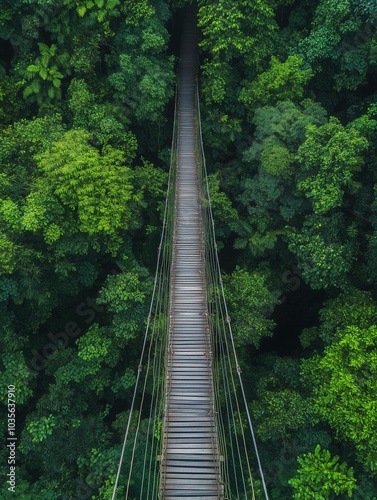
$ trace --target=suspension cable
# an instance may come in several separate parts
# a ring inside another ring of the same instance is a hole
[[[209,217],[207,229],[213,242],[209,247],[209,278],[213,284],[219,281],[219,297],[215,289],[216,299],[213,308],[217,324],[214,329],[211,323],[212,330],[216,332],[223,332],[227,329],[229,333],[230,346],[226,335],[224,344],[217,336],[220,351],[221,373],[224,379],[224,396],[227,409],[227,425],[230,443],[233,467],[235,466],[237,454],[240,466],[241,484],[246,494],[246,487],[243,471],[239,439],[237,435],[236,422],[231,423],[232,416],[237,414],[244,448],[246,451],[246,444],[239,403],[236,392],[236,387],[233,375],[232,363],[230,359],[232,352],[240,388],[254,447],[265,497],[268,500],[268,494],[245,392],[240,368],[236,352],[235,343],[225,297],[224,287],[221,272],[214,228],[214,220],[211,202],[207,169],[204,152],[198,86],[198,81],[196,96],[198,110],[197,114],[199,138],[200,142],[199,149],[201,154],[205,191],[208,205],[207,212]],[[171,240],[173,236],[170,228],[172,206],[170,202],[172,190],[177,138],[177,100],[178,92],[176,92],[172,145],[167,189],[161,237],[158,249],[157,263],[150,306],[137,375],[117,472],[111,500],[115,500],[116,493],[120,476],[137,395],[149,337],[151,338],[148,353],[148,357],[141,406],[144,400],[152,352],[158,333],[158,323],[166,311],[165,300],[169,301],[169,293],[166,289],[165,282],[172,257],[169,253],[170,245],[162,246],[167,239]],[[157,417],[159,409],[159,402],[165,390],[159,382],[157,373],[161,373],[162,355],[166,351],[161,344],[158,359],[156,354],[153,359],[153,384],[151,404],[149,411],[148,431],[150,437],[152,425],[157,425]],[[141,492],[143,491],[147,466],[148,450],[150,446],[147,488],[147,499],[151,486],[153,499],[157,497],[156,486],[157,476],[156,472],[157,460],[155,461],[153,479],[151,479],[152,459],[155,443],[152,436],[152,442],[145,445],[142,472]],[[126,499],[128,496],[136,447],[136,443],[141,421],[141,409],[140,411],[132,451],[130,469],[128,477]],[[224,452],[226,455],[225,436],[225,424],[220,416],[219,431],[219,438],[224,441]],[[248,456],[245,457],[251,483],[252,497],[255,498]],[[234,469],[235,485],[238,495],[239,489],[237,475]],[[230,495],[230,477],[226,471],[228,491]],[[235,407],[233,406],[230,387],[235,397]],[[212,352],[215,352],[214,340],[212,337]],[[225,365],[229,364],[230,374],[230,379]],[[232,435],[232,426],[235,438],[234,449]],[[154,314],[152,331],[152,312]],[[216,392],[215,397],[219,398]],[[166,385],[166,375],[164,381]]]
[[[169,201],[172,185],[172,180],[173,174],[176,143],[177,102],[177,96],[178,92],[176,90],[175,97],[175,105],[171,154],[170,159],[170,164],[164,210],[164,214],[160,241],[158,249],[157,261],[152,294],[142,348],[135,385],[124,438],[119,462],[111,500],[115,500],[117,490],[123,462],[128,437],[137,394],[142,370],[142,365],[146,349],[152,318],[153,309],[155,301],[156,293],[162,258],[162,253],[163,245],[167,231],[167,226],[169,207]]]
[[[210,219],[211,235],[213,240],[213,244],[216,250],[215,252],[215,260],[217,271],[220,277],[220,286],[223,304],[230,338],[240,386],[244,405],[251,434],[256,457],[265,497],[268,500],[268,494],[263,470],[261,462],[252,422],[246,398],[243,381],[236,351],[233,332],[226,302],[224,286],[221,276],[221,269],[217,250],[217,246],[214,229],[214,220],[211,202],[207,168],[205,158],[204,147],[202,133],[199,96],[198,83],[197,86],[197,101],[198,115],[200,143],[204,174],[207,199],[208,199],[208,210]]]

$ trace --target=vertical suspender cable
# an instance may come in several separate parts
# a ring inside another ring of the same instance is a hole
[[[119,480],[127,441],[133,412],[141,374],[142,370],[142,363],[145,353],[154,304],[161,260],[162,248],[166,232],[168,209],[168,204],[172,181],[172,177],[173,161],[175,153],[176,133],[177,96],[177,91],[176,89],[175,106],[172,145],[170,163],[167,191],[165,202],[163,224],[158,253],[157,262],[152,295],[142,349],[133,395],[125,434],[122,447],[121,454],[115,481],[112,496],[112,500],[115,500]]]
[[[268,500],[268,494],[263,471],[258,449],[253,426],[247,402],[240,368],[236,352],[233,333],[227,307],[223,282],[221,278],[221,269],[217,251],[215,251],[216,265],[220,278],[221,291],[226,315],[226,319],[230,336],[234,358],[236,363],[238,377],[246,412],[255,452],[258,464],[259,471],[261,478],[264,493],[266,500]],[[214,228],[214,219],[212,209],[206,164],[202,137],[202,133],[200,111],[199,92],[197,88],[197,100],[199,124],[199,130],[201,146],[201,150],[203,161],[204,175],[206,183],[206,188],[208,200],[208,207],[212,228]],[[217,247],[214,230],[212,231],[213,243],[216,249]]]

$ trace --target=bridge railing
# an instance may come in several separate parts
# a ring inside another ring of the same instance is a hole
[[[177,159],[177,96],[176,98],[168,184],[164,206],[162,206],[162,229],[150,306],[139,365],[137,369],[134,391],[130,409],[125,416],[126,428],[120,459],[114,484],[112,499],[119,498],[132,499],[136,498],[154,500],[160,496],[160,459],[162,451],[164,408],[166,397],[166,365],[165,361],[168,344],[170,321],[169,315],[170,307],[170,286],[174,239],[173,231],[175,206],[175,186]]]
[[[128,415],[125,435],[112,498],[128,498],[155,499],[160,497],[160,461],[162,450],[164,403],[167,399],[166,370],[165,358],[169,348],[168,344],[170,321],[169,313],[170,309],[171,271],[173,263],[175,196],[175,183],[177,160],[177,128],[175,119],[171,152],[170,172],[164,211],[162,235],[158,251],[158,259],[151,302],[132,402]],[[222,481],[224,485],[224,499],[259,499],[268,497],[242,381],[240,365],[237,358],[229,315],[227,309],[217,249],[214,223],[202,136],[199,97],[198,90],[196,94],[197,111],[197,147],[200,177],[201,201],[205,247],[206,280],[207,284],[208,324],[211,336],[211,353],[213,374],[215,415],[218,436],[216,445],[219,455]],[[254,445],[255,454],[249,453]]]
[[[242,381],[240,365],[237,356],[231,324],[226,302],[216,240],[215,225],[211,202],[210,186],[207,169],[202,134],[199,92],[197,87],[196,93],[197,115],[197,144],[199,167],[201,182],[201,199],[203,226],[203,232],[205,240],[205,259],[208,307],[208,320],[211,338],[212,352],[213,381],[214,385],[216,421],[219,447],[221,474],[224,485],[225,498],[250,499],[268,498],[266,487],[263,474]],[[254,447],[255,453],[249,453]]]

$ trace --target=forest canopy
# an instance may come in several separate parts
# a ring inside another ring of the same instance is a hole
[[[203,134],[223,277],[255,429],[271,499],[377,498],[376,382],[377,364],[377,6],[375,0],[220,0],[199,0],[200,58],[199,80]],[[4,403],[9,383],[16,387],[18,451],[17,493],[22,499],[80,498],[83,486],[88,498],[109,499],[131,399],[152,289],[169,167],[179,43],[185,0],[0,0],[0,305],[1,385]],[[0,465],[6,479],[7,449],[2,447]],[[2,480],[1,498],[11,498],[6,480]],[[6,408],[3,404],[1,424],[5,436]]]

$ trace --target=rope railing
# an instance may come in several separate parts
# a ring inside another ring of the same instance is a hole
[[[158,457],[161,452],[161,439],[166,378],[165,367],[165,356],[167,345],[169,323],[170,279],[173,248],[173,231],[175,188],[175,178],[177,147],[177,91],[176,96],[169,174],[165,202],[161,236],[158,249],[156,269],[154,279],[152,295],[131,404],[128,414],[128,418],[112,494],[112,500],[116,499],[118,494],[122,498],[139,498],[155,500],[159,495],[159,485],[160,481]]]
[[[211,202],[210,190],[202,134],[200,110],[199,90],[197,85],[196,93],[198,134],[198,149],[200,160],[203,222],[206,236],[206,273],[208,296],[208,305],[212,344],[212,351],[214,358],[213,372],[219,445],[224,459],[221,463],[222,477],[225,484],[226,498],[255,498],[254,481],[248,451],[248,443],[250,436],[254,450],[264,497],[268,500],[268,494],[266,484],[245,392],[240,365],[238,360],[232,328],[227,306],[224,287],[218,253],[215,230],[215,225]],[[245,435],[248,427],[249,436]]]
[[[161,497],[160,462],[163,450],[162,442],[167,385],[166,358],[169,347],[168,343],[170,322],[169,313],[171,309],[171,274],[174,252],[175,183],[177,156],[177,91],[176,99],[169,175],[153,290],[136,379],[111,500],[118,498],[137,498],[154,500]],[[208,308],[207,313],[211,340],[210,349],[213,371],[212,377],[216,426],[213,449],[220,466],[220,475],[224,488],[224,494],[221,498],[254,499],[261,494],[268,500],[268,494],[245,392],[230,319],[227,307],[217,248],[208,177],[203,145],[200,112],[199,92],[197,88],[196,93],[197,115],[197,152],[200,180],[202,215],[202,230],[205,243],[205,257]],[[251,459],[247,449],[254,445],[256,467]],[[255,491],[255,478],[258,474],[262,492]]]

